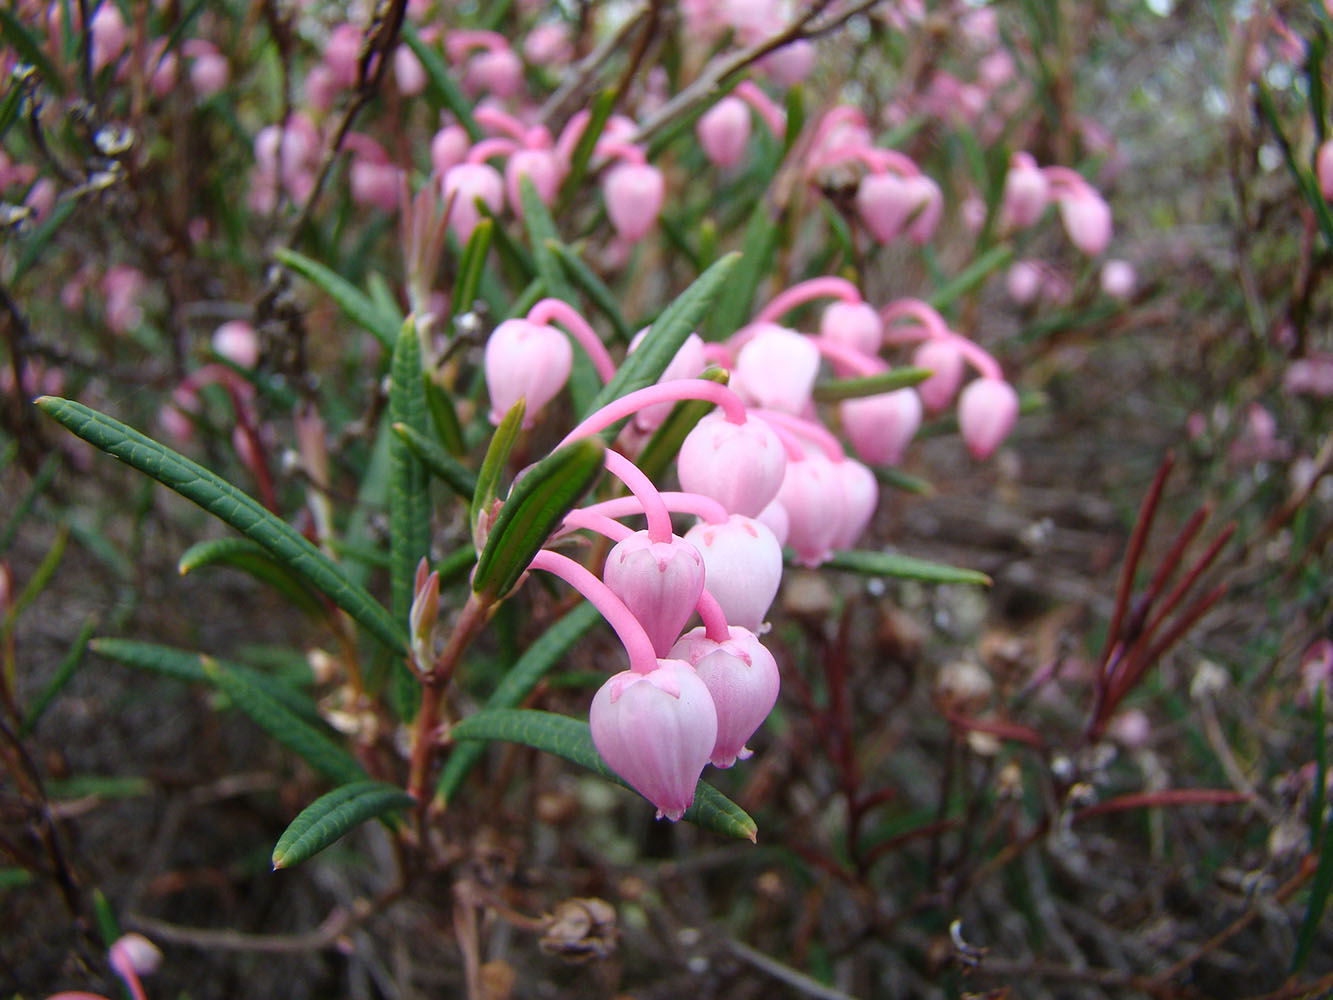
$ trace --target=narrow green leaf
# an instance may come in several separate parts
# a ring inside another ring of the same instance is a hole
[[[799,83],[788,89],[785,100],[786,127],[783,145],[783,154],[789,153],[797,140],[805,124],[805,104],[803,98],[803,90]]]
[[[699,421],[714,408],[714,404],[703,400],[684,400],[675,404],[667,417],[653,434],[636,460],[636,464],[651,480],[656,481],[669,467],[676,457],[684,440]],[[729,380],[729,371],[716,367],[709,367],[698,377],[726,385]]]
[[[470,512],[470,523],[473,539],[477,538],[479,522],[483,514],[489,511],[498,494],[499,484],[509,457],[521,429],[525,410],[525,400],[521,397],[507,413],[496,428],[479,471]]]
[[[891,488],[923,496],[929,496],[934,495],[935,491],[932,485],[926,480],[909,474],[897,468],[876,466],[871,469],[879,482]]]
[[[1290,969],[1292,974],[1299,972],[1311,954],[1333,885],[1333,824],[1326,824],[1322,842],[1319,846],[1319,859],[1311,885],[1307,908],[1300,927]]]
[[[392,430],[429,472],[444,481],[456,494],[464,499],[471,500],[476,493],[477,479],[475,474],[428,437],[405,424],[395,423]]]
[[[600,438],[594,436],[576,441],[555,451],[529,469],[511,490],[479,556],[473,583],[473,591],[497,601],[506,596],[526,570],[534,556],[567,514],[600,477],[603,466],[605,447]]]
[[[184,552],[178,562],[178,572],[183,576],[197,569],[218,565],[242,571],[277,590],[294,605],[310,615],[316,616],[324,614],[326,609],[310,586],[270,554],[268,550],[248,538],[242,537],[227,537],[198,542]]]
[[[142,641],[111,638],[98,638],[90,641],[89,648],[97,654],[125,665],[187,683],[216,687],[214,680],[204,668],[205,656],[200,653]],[[320,724],[318,710],[310,698],[290,684],[279,681],[268,674],[244,665],[210,658],[217,667],[240,677],[248,685],[260,689],[273,700],[280,703],[293,714]]]
[[[71,216],[77,206],[77,200],[72,198],[58,200],[48,218],[35,228],[21,243],[11,277],[11,284],[17,284],[23,275],[36,263],[45,249],[63,225]]]
[[[909,579],[930,583],[990,586],[992,579],[984,573],[892,553],[861,550],[844,550],[835,552],[822,566],[831,569],[837,569],[869,575]],[[784,549],[784,556],[789,564],[794,561],[793,552]]]
[[[394,811],[408,809],[415,801],[399,787],[375,781],[360,781],[339,787],[311,803],[294,819],[278,840],[272,855],[272,865],[275,870],[294,866],[312,857],[363,823]]]
[[[733,334],[748,321],[753,300],[763,276],[768,273],[769,262],[777,244],[779,228],[766,201],[761,198],[756,204],[747,223],[741,250],[741,262],[726,285],[725,293],[719,297],[716,307],[709,316],[711,339],[725,339]]]
[[[459,262],[451,299],[449,320],[461,313],[470,311],[477,297],[495,225],[494,219],[486,218],[478,222],[470,237]],[[451,326],[447,332],[453,333]]]
[[[98,888],[93,890],[94,912],[99,932],[102,937],[104,946],[109,949],[121,936],[121,930],[114,911],[102,890]]]
[[[556,255],[572,280],[587,294],[589,298],[608,319],[622,343],[628,344],[634,334],[620,310],[616,295],[581,258],[573,248],[558,241],[550,241],[550,248]]]
[[[270,736],[304,760],[317,772],[334,781],[349,782],[364,778],[364,772],[354,756],[293,712],[266,688],[255,684],[244,673],[206,656],[201,656],[202,670],[213,684]]]
[[[961,296],[966,294],[987,278],[991,273],[1007,264],[1014,255],[1014,248],[1006,244],[1000,244],[985,252],[951,281],[931,294],[928,300],[930,305],[940,311],[946,310]]]
[[[571,154],[570,169],[562,184],[556,200],[557,214],[563,215],[585,178],[596,143],[601,136],[614,108],[617,88],[605,88],[596,95],[590,109],[590,118]]]
[[[16,537],[19,530],[30,514],[38,498],[43,494],[54,478],[61,465],[61,456],[57,453],[52,453],[46,457],[29,484],[12,508],[10,515],[0,536],[0,555],[6,553]]]
[[[243,492],[205,468],[119,422],[74,401],[48,396],[37,399],[37,405],[71,432],[187,498],[256,542],[339,606],[393,652],[405,653],[405,630],[365,589],[353,583],[341,568],[294,529]]]
[[[521,656],[506,673],[486,703],[486,710],[515,708],[524,701],[546,674],[560,661],[573,645],[601,619],[600,613],[591,604],[584,602],[553,624],[534,642],[526,648]],[[445,761],[436,789],[435,799],[443,805],[451,800],[467,775],[484,754],[484,745],[477,741],[469,741],[456,746]]]
[[[531,280],[514,300],[505,316],[506,319],[524,317],[538,301],[545,296],[546,292],[544,282],[539,276]]]
[[[33,66],[37,71],[47,86],[58,95],[64,96],[65,91],[65,82],[45,53],[39,41],[35,39],[10,6],[0,6],[0,33],[14,49],[20,60]]]
[[[619,784],[629,787],[600,757],[592,741],[588,723],[565,716],[535,710],[489,709],[460,721],[452,730],[453,740],[499,740],[517,743],[560,756]],[[701,827],[728,836],[755,841],[758,829],[750,816],[710,785],[700,781],[696,788],[694,801],[683,817]]]
[[[34,881],[35,876],[26,869],[15,867],[0,867],[0,891],[5,891],[29,885]]]
[[[52,799],[73,799],[91,797],[109,800],[140,798],[153,794],[153,785],[147,778],[131,776],[80,775],[48,782],[46,788]]]
[[[17,118],[22,101],[24,87],[16,82],[10,86],[6,93],[3,101],[0,105],[0,141],[2,141]]]
[[[437,383],[432,373],[428,371],[422,373],[422,378],[426,403],[431,419],[431,424],[445,449],[454,456],[460,456],[466,453],[466,445],[464,441],[462,429],[452,402],[442,386]]]
[[[366,281],[369,297],[375,306],[386,319],[392,319],[396,327],[400,327],[406,319],[402,312],[390,286],[384,277],[378,271],[370,271],[366,277]]]
[[[721,258],[710,267],[663,311],[635,351],[628,356],[613,378],[583,412],[584,416],[632,391],[654,384],[688,337],[701,323],[722,290],[727,285],[740,258],[739,253],[731,253]],[[617,432],[623,421],[605,432],[609,440]]]
[[[391,606],[394,617],[406,627],[413,598],[413,583],[417,564],[429,553],[431,507],[426,469],[400,435],[395,435],[390,441],[389,515],[390,522]],[[428,419],[422,371],[420,339],[414,322],[410,319],[402,325],[393,354],[389,395],[389,417],[393,425],[407,427],[424,437]]]
[[[334,301],[349,319],[375,336],[390,352],[394,349],[398,334],[400,321],[385,313],[376,302],[351,283],[326,266],[296,251],[280,248],[275,253],[276,259],[317,286]]]
[[[26,736],[33,730],[53,701],[68,684],[82,663],[90,640],[97,623],[96,615],[90,615],[82,627],[45,688],[32,701],[26,713],[22,724],[21,735]]]
[[[932,373],[928,368],[902,367],[869,376],[836,380],[816,385],[813,391],[813,398],[821,402],[832,402],[876,395],[916,385],[930,377]]]
[[[70,532],[67,526],[61,525],[52,544],[24,586],[13,600],[13,603],[6,612],[0,630],[0,637],[7,636],[14,627],[17,621],[49,584],[63,556]]]
[[[417,56],[427,76],[427,95],[436,105],[446,107],[465,129],[473,142],[481,140],[485,134],[473,116],[471,102],[467,99],[453,79],[443,58],[433,47],[426,44],[410,21],[404,21],[401,31],[402,38]]]

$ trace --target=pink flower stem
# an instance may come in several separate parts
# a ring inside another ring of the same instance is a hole
[[[891,344],[906,344],[932,340],[950,343],[982,377],[1004,381],[1003,371],[997,360],[986,351],[967,338],[953,331],[946,329],[941,333],[931,327],[915,326],[901,326],[885,333],[885,342]]]
[[[475,109],[473,113],[474,119],[483,127],[494,133],[507,136],[521,144],[526,144],[527,136],[527,128],[513,116],[498,108],[491,106],[482,106]]]
[[[729,370],[734,367],[735,362],[732,354],[724,344],[713,342],[705,342],[704,347],[704,357],[707,362],[718,365]]]
[[[704,624],[707,638],[718,643],[725,642],[731,638],[730,629],[724,612],[720,605],[706,588],[701,591],[696,608]]]
[[[669,512],[658,491],[646,474],[619,452],[609,449],[605,453],[605,465],[608,471],[627,486],[641,506],[647,520],[647,529],[650,540],[655,543],[669,543],[673,535]]]
[[[817,170],[829,167],[850,160],[858,160],[864,164],[874,173],[893,173],[901,177],[919,177],[920,169],[909,157],[894,150],[886,150],[859,144],[850,144],[835,148],[821,155],[811,169]]]
[[[651,642],[641,623],[616,595],[597,576],[575,561],[561,554],[543,549],[536,554],[529,568],[543,570],[559,577],[571,586],[597,608],[619,637],[629,657],[630,669],[638,673],[649,673],[657,668],[657,658]]]
[[[469,164],[482,164],[492,157],[511,155],[519,150],[519,144],[510,139],[495,137],[478,141],[469,151],[465,160]]]
[[[710,523],[723,525],[729,518],[729,514],[721,504],[709,497],[694,493],[673,491],[662,491],[660,495],[669,512],[695,515]],[[608,518],[617,518],[642,514],[643,509],[634,496],[616,498],[593,504],[579,510],[604,516]]]
[[[856,376],[870,376],[888,370],[890,366],[877,356],[870,356],[847,344],[825,337],[812,337],[811,339],[824,357],[828,359],[837,367]]]
[[[678,379],[661,383],[628,393],[587,417],[560,441],[561,446],[598,432],[646,407],[663,402],[674,402],[689,399],[697,399],[715,403],[721,407],[727,420],[737,425],[745,423],[746,411],[743,401],[737,394],[724,386],[706,379]]]
[[[537,302],[527,314],[527,320],[538,325],[548,325],[553,320],[562,324],[580,345],[591,360],[601,380],[605,384],[616,375],[616,366],[599,337],[587,321],[569,304],[559,299],[547,298]]]
[[[765,124],[774,137],[782,138],[786,131],[786,116],[768,96],[755,84],[748,79],[735,86],[734,94],[746,102],[756,113]]]
[[[843,462],[846,456],[841,444],[836,437],[821,425],[798,416],[779,411],[764,409],[759,409],[751,412],[765,421],[781,436],[784,430],[816,445],[831,462]],[[804,451],[797,458],[804,457]]]
[[[509,46],[503,35],[493,31],[460,29],[447,32],[445,47],[452,62],[460,61],[467,52],[473,49],[482,48],[492,51],[502,51]]]
[[[804,281],[783,291],[767,304],[753,319],[753,323],[776,322],[785,314],[798,306],[817,298],[832,297],[853,305],[861,304],[863,300],[859,290],[852,282],[837,277],[825,276]]]
[[[1085,179],[1075,171],[1067,167],[1053,165],[1041,169],[1048,182],[1053,186],[1065,189],[1069,194],[1080,195],[1086,194],[1091,188]]]
[[[646,158],[642,149],[635,145],[615,139],[605,137],[598,140],[595,150],[599,155],[618,158],[634,165],[642,165],[646,163]]]
[[[838,125],[847,124],[859,129],[865,129],[867,124],[865,116],[860,110],[850,105],[843,104],[833,108],[822,117],[818,125],[810,147],[817,150],[826,142],[828,137]]]
[[[572,116],[561,131],[555,142],[555,149],[562,162],[568,164],[571,160],[576,147],[591,118],[591,113],[585,109],[581,109]]]
[[[885,343],[897,342],[891,338],[889,328],[897,321],[904,318],[913,320],[925,329],[930,337],[938,339],[946,339],[950,333],[947,323],[939,313],[925,301],[914,298],[905,298],[892,301],[881,309],[880,316],[886,330]],[[910,342],[924,338],[914,337]]]
[[[120,951],[115,950],[114,945],[109,957],[109,964],[125,983],[131,995],[134,1000],[146,1000],[146,993],[136,972],[128,957]]]
[[[635,533],[632,529],[609,516],[590,507],[571,510],[563,519],[563,528],[570,530],[591,530],[616,542],[621,541]],[[633,497],[619,499],[629,500],[636,505],[632,513],[641,513]]]

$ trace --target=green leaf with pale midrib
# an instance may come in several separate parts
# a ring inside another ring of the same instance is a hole
[[[629,354],[618,370],[616,376],[607,384],[583,413],[583,417],[628,393],[654,384],[664,371],[688,337],[704,318],[740,259],[740,253],[731,253],[718,260],[670,304],[653,324],[635,351]],[[620,421],[603,433],[609,441],[625,422]]]
[[[307,860],[366,821],[394,811],[410,808],[414,800],[398,787],[375,781],[362,781],[342,786],[315,800],[298,815],[279,838],[272,855],[273,869],[288,868]]]
[[[814,387],[812,395],[815,400],[821,402],[832,402],[878,395],[916,385],[930,377],[933,373],[928,369],[913,367],[902,367],[868,376],[836,380],[819,384]]]
[[[487,709],[460,722],[451,731],[454,740],[500,740],[518,743],[563,757],[625,787],[630,786],[601,759],[593,744],[588,722],[541,711],[512,709]],[[755,841],[757,834],[756,824],[742,809],[710,785],[700,782],[696,787],[694,801],[684,815],[685,819],[703,828],[729,836]]]
[[[528,696],[546,674],[585,633],[602,618],[594,606],[584,602],[552,625],[528,647],[504,676],[486,703],[486,710],[514,708]],[[452,798],[467,774],[484,753],[484,745],[477,741],[468,741],[454,748],[446,760],[436,787],[436,799],[446,803]]]
[[[193,545],[183,553],[178,562],[178,571],[183,576],[197,569],[219,565],[242,571],[273,587],[300,609],[312,615],[322,614],[326,609],[310,587],[256,542],[244,537],[229,537],[203,541]]]
[[[296,251],[281,248],[275,251],[275,257],[284,265],[309,280],[327,294],[353,322],[377,337],[387,350],[393,351],[399,328],[397,319],[383,310],[366,294],[328,267]]]
[[[76,435],[186,497],[260,545],[340,607],[395,653],[405,653],[405,631],[369,593],[349,580],[341,568],[295,530],[242,491],[196,463],[107,416],[74,401],[49,396],[38,399],[37,406]]]
[[[988,586],[993,582],[989,576],[980,572],[893,553],[858,550],[835,551],[822,567],[873,575],[945,584],[966,584]],[[793,553],[788,548],[783,555],[789,563],[795,562]]]
[[[389,497],[391,581],[391,605],[394,618],[406,626],[413,597],[415,571],[419,561],[429,553],[431,509],[426,470],[407,443],[396,433],[389,442]],[[392,358],[389,400],[389,418],[393,425],[407,427],[424,436],[428,417],[422,373],[420,340],[414,322],[408,319],[400,330]]]
[[[522,427],[526,404],[525,398],[520,397],[500,421],[493,434],[480,468],[470,510],[470,525],[473,538],[477,540],[479,520],[487,513],[498,495],[499,483],[506,464]]]
[[[514,587],[538,551],[568,513],[601,475],[605,449],[600,438],[592,437],[576,441],[557,450],[532,467],[511,490],[480,554],[473,582],[473,591],[493,599],[501,599]]]
[[[366,777],[363,769],[351,754],[303,720],[269,692],[239,671],[230,668],[204,655],[201,664],[205,676],[241,710],[274,739],[306,761],[313,769],[334,781],[347,782]]]

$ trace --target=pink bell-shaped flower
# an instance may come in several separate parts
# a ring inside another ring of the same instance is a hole
[[[959,399],[958,416],[961,433],[972,455],[979,460],[991,455],[1009,433],[1016,422],[1019,410],[1019,398],[1010,383],[994,378],[979,378],[971,382],[963,391]]]
[[[861,179],[856,196],[856,205],[862,221],[875,239],[883,244],[892,243],[900,235],[903,226],[915,205],[912,192],[906,187],[904,179],[890,172],[868,174]]]
[[[1109,206],[1099,194],[1088,186],[1059,198],[1059,206],[1062,222],[1070,239],[1079,250],[1089,256],[1096,256],[1106,249],[1112,234],[1112,218]]]
[[[432,138],[430,149],[430,157],[432,169],[436,174],[442,177],[453,167],[463,163],[471,145],[471,141],[465,129],[460,125],[454,124],[440,129]]]
[[[816,59],[816,53],[813,44],[809,40],[801,39],[790,43],[770,53],[758,61],[757,65],[762,69],[778,84],[789,87],[804,80],[812,70]]]
[[[770,323],[758,323],[749,328],[756,334],[740,349],[732,374],[731,387],[749,404],[799,415],[809,406],[812,390],[820,366],[820,354],[816,345],[807,337],[795,331]]]
[[[765,525],[749,517],[733,514],[725,524],[699,523],[687,531],[684,539],[696,547],[704,560],[706,587],[722,609],[729,624],[754,631],[759,629],[780,585],[783,567],[781,543]]]
[[[482,216],[475,203],[479,199],[494,213],[498,213],[503,205],[503,182],[500,173],[489,165],[461,163],[448,170],[443,179],[443,196],[447,204],[453,198],[449,214],[450,224],[460,242],[465,245]]]
[[[522,203],[520,195],[520,183],[523,176],[529,177],[538,196],[544,205],[550,206],[554,201],[565,173],[552,149],[523,149],[512,154],[507,161],[504,174],[507,194],[516,216],[522,217]]]
[[[603,572],[604,582],[623,602],[644,628],[658,656],[666,656],[694,611],[705,582],[705,564],[698,550],[686,540],[673,535],[670,542],[653,542],[647,531],[639,531],[618,542],[608,554]]]
[[[400,45],[395,48],[393,56],[393,68],[396,83],[401,94],[408,97],[415,96],[424,91],[427,81],[425,70],[415,52],[406,45]]]
[[[1133,265],[1124,260],[1115,259],[1106,261],[1100,275],[1100,284],[1103,292],[1113,299],[1124,301],[1132,296],[1137,278]]]
[[[1333,139],[1327,139],[1319,146],[1316,156],[1316,173],[1319,189],[1325,200],[1333,201]]]
[[[470,59],[464,74],[464,85],[473,93],[487,92],[503,100],[514,96],[521,88],[523,81],[521,60],[510,48],[502,47],[479,52]]]
[[[520,397],[526,399],[524,427],[532,427],[540,410],[564,387],[572,367],[572,346],[565,335],[553,327],[535,324],[521,318],[503,321],[492,333],[485,348],[484,369],[491,405],[490,420],[497,424]]]
[[[776,496],[784,475],[787,459],[781,442],[771,428],[758,417],[748,417],[743,424],[730,423],[720,414],[710,414],[701,419],[682,444],[677,460],[678,477],[684,490],[710,497],[722,504],[728,512],[752,517],[757,514]]]
[[[342,23],[333,28],[325,45],[323,55],[324,64],[332,71],[334,81],[339,88],[346,89],[352,87],[357,82],[359,56],[363,38],[363,31],[351,23]]]
[[[908,388],[871,396],[847,400],[838,405],[842,425],[858,456],[871,464],[895,466],[901,462],[906,449],[919,428],[922,418],[921,400],[913,389]]]
[[[943,206],[943,195],[935,181],[923,175],[906,178],[903,183],[910,205],[907,222],[907,234],[911,242],[919,246],[923,245],[931,239],[941,218]]]
[[[717,716],[717,738],[710,758],[713,765],[720,768],[730,767],[738,759],[748,759],[753,753],[744,745],[768,716],[776,702],[780,686],[779,670],[773,657],[754,634],[747,629],[732,626],[729,639],[720,643],[709,639],[704,628],[696,628],[680,638],[671,651],[671,657],[689,662],[712,696]]]
[[[608,215],[616,232],[622,239],[633,242],[643,238],[655,225],[664,202],[665,190],[663,177],[658,169],[648,164],[620,163],[607,173],[604,183],[604,197]]]
[[[851,303],[839,301],[831,304],[825,309],[821,317],[819,330],[821,337],[852,348],[870,357],[877,355],[881,347],[883,336],[883,324],[874,308],[866,303]]]
[[[237,320],[221,324],[212,334],[211,345],[215,353],[241,368],[252,369],[257,365],[260,355],[260,345],[254,328],[248,322]]]
[[[751,130],[750,110],[742,99],[729,95],[720,100],[701,117],[696,126],[696,133],[704,153],[711,163],[720,168],[728,169],[739,165],[743,159],[747,148]]]
[[[1049,181],[1030,155],[1023,152],[1013,153],[1005,181],[1001,205],[1002,218],[1006,226],[1021,228],[1031,226],[1037,222],[1049,201]]]
[[[930,370],[933,374],[914,388],[925,407],[929,412],[938,412],[949,405],[962,382],[965,364],[962,354],[955,345],[946,340],[929,340],[919,345],[914,352],[912,362],[913,366]]]
[[[624,671],[612,677],[596,692],[589,711],[592,742],[607,765],[656,807],[658,817],[678,821],[692,802],[699,775],[708,763],[717,741],[718,717],[709,689],[685,661],[660,658],[657,669],[647,673]]]
[[[788,513],[789,523],[788,543],[804,566],[817,567],[830,556],[844,518],[842,491],[833,462],[821,454],[810,454],[800,461],[789,461],[778,498]]]
[[[867,527],[877,508],[879,495],[878,484],[872,471],[861,463],[851,459],[833,463],[843,502],[842,517],[832,544],[835,549],[852,549]]]
[[[89,22],[89,32],[91,37],[92,67],[94,74],[117,60],[124,50],[128,40],[128,29],[117,4],[103,0]]]
[[[789,519],[785,509],[776,499],[771,502],[754,518],[772,532],[780,546],[786,544],[789,532]]]

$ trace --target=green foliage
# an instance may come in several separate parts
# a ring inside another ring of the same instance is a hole
[[[821,566],[828,568],[843,570],[867,575],[906,579],[939,584],[962,584],[989,586],[992,582],[989,576],[980,572],[946,565],[893,553],[858,550],[835,551]],[[789,563],[793,556],[789,551],[785,553]]]
[[[292,867],[312,857],[363,823],[412,806],[414,800],[399,788],[376,781],[360,781],[340,787],[322,796],[304,809],[292,822],[280,837],[272,853],[273,870]]]
[[[389,444],[389,494],[391,582],[391,605],[394,617],[405,625],[413,599],[413,580],[418,562],[429,554],[431,507],[426,469],[402,436],[395,433]],[[389,398],[389,417],[395,427],[406,427],[424,438],[428,418],[422,371],[420,339],[414,322],[408,321],[401,328],[393,354]]]

